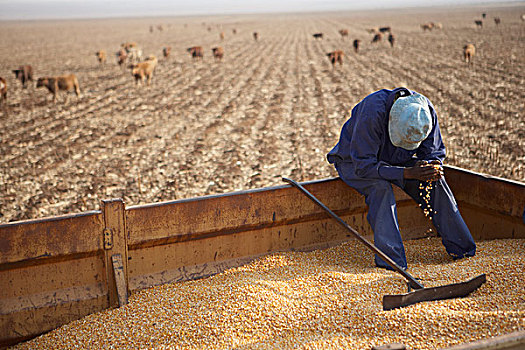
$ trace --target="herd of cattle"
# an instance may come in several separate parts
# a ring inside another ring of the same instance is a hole
[[[137,84],[141,82],[150,85],[158,60],[156,56],[150,55],[143,60],[142,51],[135,42],[122,43],[120,48],[116,53],[116,59],[119,66],[127,65]],[[46,87],[53,96],[53,101],[57,102],[57,94],[60,90],[67,91],[74,91],[76,95],[80,96],[80,89],[77,77],[73,74],[60,76],[44,77],[37,79],[36,87]],[[371,44],[382,42],[384,35],[393,49],[396,38],[389,26],[366,29],[372,36]],[[24,65],[12,71],[16,79],[21,81],[24,89],[28,81],[33,81],[33,69],[31,65]],[[345,53],[341,50],[336,50],[326,54],[330,62],[335,69],[336,64],[342,65]],[[474,44],[470,43],[463,46],[463,56],[466,63],[471,65],[476,49]],[[204,50],[202,46],[196,46],[186,49],[194,60],[203,60]],[[0,102],[7,101],[7,81],[0,76]],[[439,30],[443,28],[441,23],[428,22],[420,25],[423,31]],[[221,61],[224,56],[224,49],[220,46],[212,48],[212,54],[216,61]],[[103,49],[95,53],[99,63],[103,65],[107,62],[107,54]],[[162,49],[164,59],[169,58],[171,51],[171,47],[167,46]],[[477,27],[483,27],[483,20],[487,18],[484,12],[481,19],[473,21]],[[353,42],[354,51],[358,54],[361,40],[356,38]],[[349,30],[342,29],[338,31],[344,41],[349,35]],[[325,37],[323,33],[316,33],[312,36],[317,40],[321,40]],[[259,41],[259,32],[253,32],[254,41]],[[494,17],[494,24],[499,25],[502,20],[498,17]],[[220,32],[221,42],[225,37],[224,32]],[[157,26],[158,31],[163,31],[162,26]],[[520,17],[525,22],[525,14]],[[233,28],[232,33],[236,34],[237,30]],[[153,31],[152,25],[149,32]]]

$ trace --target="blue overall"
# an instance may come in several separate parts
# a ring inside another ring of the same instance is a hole
[[[426,204],[420,194],[420,181],[404,179],[404,168],[413,166],[418,160],[437,160],[442,162],[445,157],[445,148],[443,144],[435,110],[431,102],[427,99],[432,117],[433,126],[429,135],[416,150],[408,150],[392,145],[388,132],[389,113],[396,95],[405,96],[414,92],[403,88],[399,88],[392,90],[381,90],[369,95],[353,108],[351,118],[344,124],[338,144],[327,154],[328,161],[334,165],[343,181],[365,196],[365,200],[369,208],[367,218],[374,233],[374,244],[401,267],[407,268],[405,252],[398,225],[396,204],[391,184],[395,184],[402,189],[418,203],[426,208]],[[475,255],[476,246],[468,228],[460,215],[455,199],[444,178],[434,182],[430,194],[431,217],[438,233],[447,252],[455,259]],[[377,266],[391,268],[376,255],[375,262]]]

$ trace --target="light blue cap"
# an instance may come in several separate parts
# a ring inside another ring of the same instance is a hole
[[[432,128],[432,119],[427,100],[425,96],[417,93],[404,97],[400,97],[394,103],[390,111],[388,129],[391,142],[394,146],[403,148],[409,150],[414,150],[418,148],[422,141],[426,139],[430,133]]]

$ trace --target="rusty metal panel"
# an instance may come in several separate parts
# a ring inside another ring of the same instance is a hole
[[[494,211],[482,211],[479,207],[460,202],[459,204],[462,215],[475,240],[485,240],[510,238],[514,239],[525,238],[525,225],[520,219],[507,216]]]
[[[100,211],[94,211],[80,214],[10,223],[0,225],[0,264],[10,263],[53,257],[70,254],[92,252],[101,249],[101,238],[93,232],[102,231],[103,227],[102,217]]]
[[[477,207],[485,211],[493,211],[505,215],[522,218],[525,207],[525,183],[521,182],[504,179],[477,173],[451,166],[445,166],[445,176],[458,202],[464,202]]]
[[[77,286],[87,285],[91,285],[105,282],[104,273],[105,273],[102,254],[97,254],[92,256],[77,258],[72,257],[68,260],[57,261],[48,263],[35,264],[8,269],[4,269],[0,270],[0,279],[2,282],[2,288],[0,288],[0,311],[5,304],[3,300],[12,299],[23,296],[36,294],[57,289],[65,289]]]
[[[291,222],[319,215],[326,217],[325,213],[296,190],[288,186],[281,186],[258,190],[246,191],[216,196],[210,196],[143,206],[130,207],[126,212],[128,239],[128,245],[133,246],[151,240],[170,238],[195,236],[232,230],[241,231],[245,229],[257,228]],[[366,210],[363,196],[338,179],[329,179],[305,184],[305,187],[338,214]],[[395,187],[396,198],[401,201],[407,200],[411,201],[407,195]]]
[[[274,252],[292,250],[303,250],[309,247],[318,246],[335,242],[339,243],[352,238],[350,234],[339,226],[334,220],[325,218],[318,218],[306,221],[289,222],[285,224],[219,235],[213,235],[206,238],[182,240],[164,244],[139,246],[129,250],[129,276],[130,289],[134,291],[156,285],[172,282],[205,277],[221,272],[228,268],[242,265],[255,257]],[[408,228],[411,224],[414,230],[402,235],[406,238],[419,238],[428,231],[429,220],[419,213],[419,209],[414,203],[410,205],[402,205],[400,211],[413,213],[401,222]],[[362,210],[351,215],[345,215],[341,217],[359,232],[371,239],[372,231],[366,219],[366,211]],[[368,254],[373,265],[373,255],[364,247],[360,254]]]
[[[525,224],[522,219],[525,208],[525,183],[503,179],[473,172],[455,167],[445,166],[445,175],[458,203],[461,214],[475,239],[479,240],[503,238],[525,238]]]
[[[313,245],[329,242],[348,240],[348,234],[332,220],[324,219],[313,221],[296,223],[288,225],[266,228],[211,237],[206,239],[192,240],[154,246],[144,247],[129,250],[130,290],[142,289],[154,285],[177,281],[204,277],[222,271],[224,267],[232,267],[232,261],[238,260],[240,265],[252,257],[274,252],[302,248]],[[357,227],[362,228],[369,225],[362,221],[364,216],[360,215],[355,221]]]
[[[50,295],[48,303],[38,308],[30,308],[7,314],[0,314],[0,348],[30,339],[45,332],[52,330],[70,322],[99,311],[108,308],[107,295],[94,293],[98,286],[93,286],[90,297],[85,299],[67,299],[68,293],[80,296],[77,291],[65,291],[63,295],[57,290],[59,298],[66,296],[64,299],[55,300]]]
[[[130,208],[126,213],[129,248],[129,278],[131,290],[141,289],[153,285],[199,276],[206,276],[221,271],[224,267],[243,263],[247,258],[275,251],[297,249],[314,244],[350,239],[351,235],[340,227],[319,208],[296,189],[289,186],[282,186],[265,189],[165,203]],[[305,187],[342,217],[361,234],[371,236],[372,232],[366,219],[367,209],[363,196],[337,178],[306,183]],[[394,192],[398,201],[401,231],[405,238],[423,237],[432,226],[413,200],[395,186]]]
[[[108,307],[107,289],[105,283],[103,253],[80,257],[76,255],[68,256],[59,260],[50,258],[47,262],[40,260],[30,265],[14,266],[10,263],[11,268],[5,269],[5,263],[0,271],[0,279],[2,283],[0,290],[0,344],[11,344],[37,335],[93,312],[101,310]]]

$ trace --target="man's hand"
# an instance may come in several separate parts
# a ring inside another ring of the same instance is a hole
[[[416,179],[422,181],[435,181],[440,179],[443,175],[443,171],[440,161],[434,160],[430,162],[424,161],[417,161],[415,166],[411,167],[404,168],[404,178],[409,179]]]

